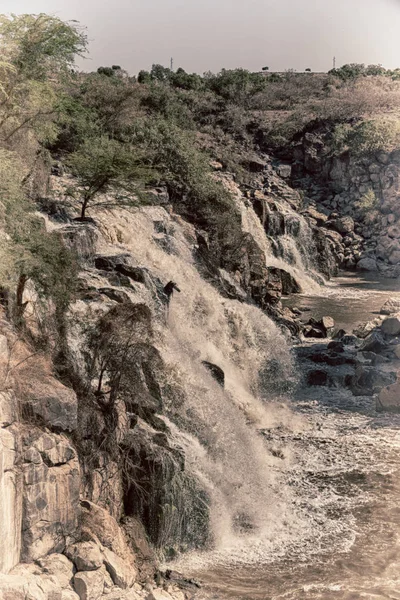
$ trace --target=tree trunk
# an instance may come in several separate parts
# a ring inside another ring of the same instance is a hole
[[[85,218],[86,210],[88,202],[88,199],[85,198],[82,203],[81,209],[81,213],[80,218],[83,220]]]
[[[21,274],[19,277],[16,292],[15,318],[18,325],[20,325],[22,320],[23,314],[27,304],[23,302],[23,295],[25,290],[25,286],[28,280],[28,278],[25,274]]]

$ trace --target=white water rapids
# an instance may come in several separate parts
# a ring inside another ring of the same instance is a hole
[[[222,298],[211,285],[202,280],[191,257],[195,239],[191,228],[160,209],[132,212],[104,212],[100,219],[105,242],[98,250],[104,253],[130,252],[135,261],[165,282],[175,280],[182,292],[173,296],[167,322],[159,319],[157,327],[158,346],[170,371],[171,381],[182,388],[183,406],[165,409],[174,443],[185,450],[186,467],[195,475],[210,499],[211,548],[185,554],[172,566],[205,582],[198,598],[284,599],[313,599],[400,598],[400,529],[399,478],[400,418],[376,415],[372,399],[351,397],[346,391],[302,390],[294,398],[290,393],[297,376],[290,348],[276,325],[256,307]],[[304,256],[297,255],[292,265],[271,255],[264,233],[254,214],[248,213],[244,222],[265,251],[268,263],[293,272],[308,296],[297,301],[321,302],[320,288],[311,274],[305,272]],[[201,363],[205,360],[217,364],[225,372],[225,390],[220,387]],[[149,292],[138,284],[132,299],[152,304],[155,316],[160,313]],[[361,298],[357,290],[345,300],[347,305]],[[339,304],[340,290],[331,291],[332,302]]]

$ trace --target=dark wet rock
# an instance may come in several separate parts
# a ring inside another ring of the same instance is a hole
[[[310,319],[304,329],[304,336],[313,338],[325,338],[333,334],[334,324],[334,319],[328,316],[325,316],[318,320],[312,318]]]
[[[224,387],[225,380],[225,376],[224,372],[221,368],[214,364],[210,362],[206,361],[202,361],[202,364],[209,370],[211,374],[218,383],[223,387]]]
[[[341,342],[346,346],[354,346],[358,345],[359,341],[359,340],[356,335],[346,334],[341,338]]]
[[[378,268],[377,263],[375,259],[366,257],[367,258],[363,258],[358,262],[356,266],[358,271],[367,271],[374,272],[378,271]]]
[[[284,295],[297,294],[301,292],[301,288],[299,284],[291,274],[283,269],[279,269],[281,279],[282,283],[282,294]]]
[[[383,387],[387,386],[396,381],[396,374],[382,371],[375,367],[359,366],[356,370],[355,374],[351,382],[350,388],[353,394],[357,396],[363,395],[367,396],[371,396],[380,391]]]
[[[132,259],[130,254],[121,254],[119,255],[114,255],[110,256],[100,255],[96,256],[94,260],[94,264],[97,269],[107,271],[114,271],[121,275],[129,278],[136,282],[141,283],[149,287],[150,276],[146,268],[132,264]]]
[[[347,364],[356,364],[356,360],[353,355],[345,352],[339,353],[329,351],[327,352],[317,353],[310,356],[310,360],[317,363],[323,363],[332,366],[337,366]]]
[[[379,353],[386,349],[388,345],[387,344],[382,335],[379,331],[374,331],[368,335],[365,339],[360,348],[361,351],[368,351],[376,353]]]
[[[382,332],[387,335],[392,336],[396,336],[400,334],[400,316],[391,316],[384,320],[381,326]]]
[[[339,329],[335,331],[332,337],[335,340],[342,340],[346,335],[346,331],[343,329]]]
[[[390,360],[388,357],[377,354],[372,358],[372,365],[374,366],[378,366],[384,364],[386,364],[390,362]]]
[[[324,332],[321,329],[311,325],[306,325],[303,331],[304,337],[309,338],[325,338],[326,336]]]
[[[323,370],[312,370],[314,371],[309,371],[307,375],[307,381],[308,385],[313,386],[326,386],[328,383],[328,375],[327,371]]]
[[[344,343],[340,341],[333,341],[329,343],[327,347],[329,351],[330,350],[335,351],[335,352],[340,353],[344,352]]]

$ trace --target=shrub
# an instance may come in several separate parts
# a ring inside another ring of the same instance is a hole
[[[347,139],[347,143],[351,152],[356,155],[360,156],[373,153],[379,151],[391,151],[399,147],[400,143],[400,120],[389,117],[380,117],[363,121],[357,124],[348,131]]]
[[[373,215],[376,211],[378,207],[378,200],[374,191],[370,188],[361,198],[360,200],[355,203],[355,207],[363,220],[367,219],[369,215]]]

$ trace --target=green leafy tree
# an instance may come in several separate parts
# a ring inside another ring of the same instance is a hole
[[[2,57],[0,68],[0,138],[9,144],[14,139],[21,139],[21,135],[33,131],[39,141],[54,138],[56,134],[54,123],[60,85],[71,77],[75,57],[84,53],[86,46],[86,35],[76,22],[64,22],[57,18],[43,14],[37,15],[0,15],[0,53]]]
[[[60,315],[65,311],[73,295],[76,279],[76,262],[74,256],[64,245],[57,233],[46,232],[42,218],[36,217],[34,204],[28,199],[23,187],[23,182],[27,169],[15,153],[0,148],[0,286],[12,296],[12,312],[17,324],[21,324],[25,306],[23,299],[27,282],[32,281],[39,298],[50,298],[55,302],[56,310]]]
[[[87,207],[122,205],[137,205],[143,185],[150,177],[150,170],[143,165],[143,155],[136,149],[128,144],[123,144],[104,135],[100,137],[86,139],[81,147],[68,156],[67,163],[71,173],[75,179],[75,184],[67,188],[67,195],[80,202],[81,207],[80,218],[85,219]]]

